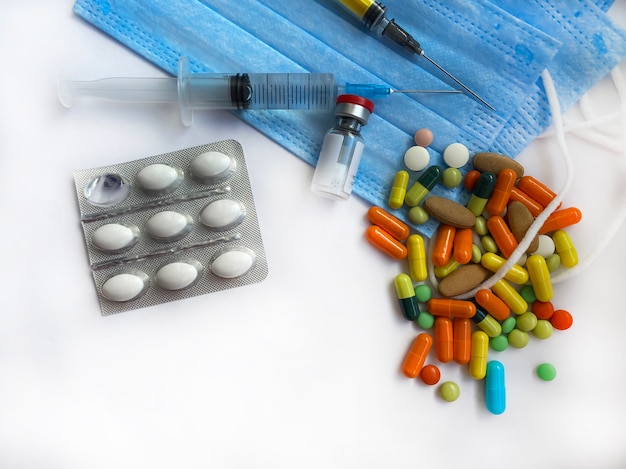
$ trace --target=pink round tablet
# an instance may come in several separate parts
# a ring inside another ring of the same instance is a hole
[[[415,143],[419,146],[426,147],[432,144],[434,138],[432,131],[426,128],[423,128],[418,130],[415,134],[414,139]]]

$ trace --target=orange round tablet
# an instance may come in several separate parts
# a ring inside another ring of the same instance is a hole
[[[555,329],[561,330],[565,330],[571,327],[573,323],[573,319],[571,314],[568,311],[560,309],[555,311],[550,319],[550,321]]]
[[[430,364],[423,367],[420,373],[420,377],[423,382],[428,385],[433,385],[438,383],[440,379],[440,370],[436,365]]]

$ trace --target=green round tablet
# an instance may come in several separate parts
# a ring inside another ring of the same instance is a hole
[[[533,288],[532,285],[524,285],[520,290],[519,292],[523,299],[529,303],[536,301],[536,296]]]
[[[535,314],[531,312],[527,312],[522,314],[517,317],[516,324],[517,328],[523,331],[528,332],[533,330],[537,324],[537,318]]]
[[[532,332],[534,336],[541,340],[550,338],[553,332],[553,327],[550,321],[543,319],[538,320],[536,325]]]
[[[410,209],[408,213],[409,220],[416,225],[420,225],[425,223],[428,221],[429,217],[428,213],[420,206],[415,206]]]
[[[516,318],[512,316],[509,317],[503,321],[502,326],[502,331],[505,335],[509,333],[515,328],[516,324]]]
[[[432,297],[432,289],[428,285],[424,284],[416,285],[414,289],[416,298],[419,303],[425,303],[429,301]]]
[[[521,330],[516,328],[511,331],[508,336],[508,341],[511,346],[519,349],[523,348],[527,345],[529,341],[529,337],[527,332]]]
[[[457,168],[449,167],[444,170],[442,176],[442,182],[445,187],[452,188],[456,187],[460,185],[463,179],[461,172]]]
[[[552,364],[546,363],[542,363],[537,367],[536,372],[539,378],[544,381],[552,381],[556,376],[556,368]]]
[[[443,383],[442,383],[439,389],[441,397],[448,402],[452,402],[458,399],[460,395],[460,390],[459,386],[454,382],[448,381]]]
[[[546,262],[548,269],[549,272],[553,272],[557,270],[559,267],[561,263],[560,255],[556,253],[553,253],[546,258]]]
[[[423,311],[419,314],[417,321],[417,324],[423,329],[431,329],[434,325],[435,320],[434,316],[427,312]]]
[[[507,337],[504,335],[500,335],[490,339],[490,345],[493,350],[499,352],[503,351],[507,349],[509,344]]]

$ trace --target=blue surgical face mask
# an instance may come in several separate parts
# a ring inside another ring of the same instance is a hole
[[[377,101],[375,111],[363,133],[366,143],[353,192],[375,205],[385,206],[394,175],[401,168],[404,153],[412,144],[412,135],[419,127],[430,127],[436,138],[430,148],[432,164],[442,164],[441,153],[448,144],[462,141],[471,152],[496,150],[514,157],[537,131],[546,127],[549,113],[541,100],[540,73],[548,66],[558,82],[558,73],[553,69],[576,60],[570,53],[591,49],[565,27],[559,37],[545,34],[547,3],[540,0],[526,2],[522,12],[515,10],[513,1],[474,0],[387,0],[388,14],[418,39],[428,54],[496,108],[495,113],[468,97],[460,95],[397,95]],[[396,88],[443,89],[451,86],[438,78],[426,61],[397,49],[394,45],[375,37],[332,0],[241,0],[234,2],[223,0],[76,0],[76,13],[168,72],[175,74],[179,58],[186,55],[194,72],[333,72],[338,83],[381,83]],[[559,0],[559,11],[567,21],[595,38],[593,43],[606,45],[602,57],[584,53],[588,64],[573,81],[565,80],[575,74],[565,71],[558,91],[568,101],[578,96],[626,55],[626,36],[609,22],[602,10],[587,2]],[[316,163],[324,135],[332,123],[331,115],[290,111],[240,112],[240,117],[311,165]],[[460,192],[437,186],[433,193],[460,200]],[[577,24],[577,3],[584,4],[584,23]],[[427,237],[434,233],[434,222],[419,228]],[[406,220],[406,211],[398,210],[396,215]],[[526,112],[547,111],[525,118]],[[605,8],[609,2],[598,0]]]

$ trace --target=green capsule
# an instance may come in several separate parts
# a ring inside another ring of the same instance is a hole
[[[471,262],[475,263],[477,264],[481,262],[482,254],[480,247],[473,243],[472,248],[472,253]]]
[[[561,264],[561,259],[559,254],[555,253],[553,253],[546,258],[546,262],[548,269],[549,272],[553,272],[557,270]]]
[[[394,284],[403,315],[407,320],[412,321],[416,320],[420,314],[419,307],[417,302],[411,277],[406,274],[398,274],[394,280]]]
[[[474,226],[474,230],[479,236],[483,236],[488,234],[489,232],[487,227],[486,218],[481,215],[476,217],[475,225]]]
[[[475,186],[469,201],[466,207],[476,216],[480,216],[483,212],[490,196],[491,196],[497,180],[497,176],[491,172],[487,171],[482,173]]]
[[[498,248],[496,243],[494,239],[489,235],[486,235],[481,237],[481,243],[486,252],[494,253],[498,253]]]
[[[406,194],[405,199],[406,205],[413,207],[417,206],[430,192],[435,185],[440,181],[442,177],[443,169],[439,166],[434,165],[427,168],[414,184],[410,187]]]

